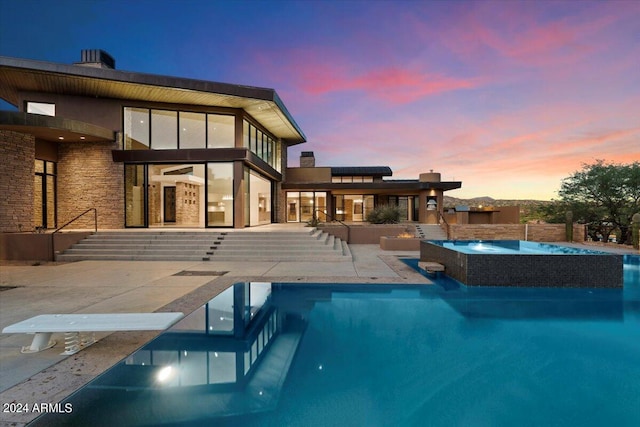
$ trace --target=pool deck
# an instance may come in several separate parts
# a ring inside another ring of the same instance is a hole
[[[398,256],[419,257],[419,251],[383,251],[376,245],[349,245],[353,255],[353,262],[180,262],[136,261],[83,261],[71,263],[47,263],[36,266],[13,263],[0,264],[0,329],[12,324],[40,314],[67,313],[108,313],[180,311],[188,314],[234,283],[241,281],[260,281],[313,283],[431,283],[427,279],[400,261]],[[140,332],[121,332],[97,334],[99,342],[72,356],[59,355],[64,349],[63,334],[53,334],[58,342],[55,347],[33,354],[20,354],[21,347],[30,343],[31,336],[23,334],[0,334],[0,403],[57,403],[156,336],[159,331]],[[23,426],[38,415],[33,413],[0,413],[0,426]],[[613,250],[608,247],[597,247],[600,250]],[[623,253],[638,253],[626,249]]]
[[[147,261],[84,261],[69,263],[47,263],[37,266],[9,262],[0,266],[0,329],[12,324],[40,314],[71,313],[109,313],[178,311],[188,314],[234,283],[241,281],[260,281],[314,283],[431,283],[426,279],[400,261],[397,256],[419,257],[419,253],[410,251],[383,251],[376,245],[349,245],[353,255],[353,262],[169,262]],[[64,356],[64,334],[54,334],[52,338],[58,341],[55,347],[33,354],[20,354],[21,347],[30,344],[32,336],[24,334],[0,334],[0,403],[57,403],[102,372],[140,347],[157,335],[157,331],[97,333],[97,343],[71,356]],[[0,412],[0,426],[23,426],[39,414],[13,414]]]

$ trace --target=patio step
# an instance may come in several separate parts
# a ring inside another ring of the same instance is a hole
[[[447,235],[445,231],[440,225],[434,224],[416,224],[416,233],[419,238],[426,240],[447,240]]]
[[[96,233],[79,242],[62,253],[56,255],[57,261],[106,260],[211,261],[352,261],[352,256],[347,244],[337,238],[314,228],[288,232],[268,231],[264,232],[248,230],[218,231],[209,232],[205,231],[109,231]]]

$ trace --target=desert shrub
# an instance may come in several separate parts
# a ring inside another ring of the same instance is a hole
[[[366,220],[373,224],[394,224],[400,221],[401,214],[400,210],[398,206],[390,205],[382,205],[376,207],[372,210],[367,213]]]

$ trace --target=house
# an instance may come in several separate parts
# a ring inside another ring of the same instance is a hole
[[[56,228],[95,208],[98,226],[103,229],[169,227],[220,227],[241,228],[281,222],[305,222],[314,216],[347,221],[363,221],[368,211],[378,204],[394,204],[402,207],[404,220],[435,223],[442,212],[442,192],[461,187],[461,182],[441,182],[439,173],[425,173],[415,180],[391,180],[392,170],[387,167],[316,167],[313,152],[303,152],[299,168],[287,168],[287,154],[289,147],[306,142],[306,137],[275,91],[270,89],[116,70],[114,58],[102,50],[82,50],[80,62],[70,65],[0,56],[0,98],[17,107],[18,111],[0,111],[0,186],[5,197],[0,208],[0,232],[14,232]],[[72,223],[69,228],[90,228],[92,221],[89,214]]]

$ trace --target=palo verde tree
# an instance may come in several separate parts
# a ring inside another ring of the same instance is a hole
[[[631,232],[630,227],[633,214],[640,212],[640,162],[635,162],[628,164],[607,163],[603,160],[598,160],[592,164],[583,164],[583,168],[563,180],[559,192],[560,200],[559,204],[566,210],[572,210],[575,221],[588,224],[590,233],[593,238],[599,233],[606,241],[613,230],[620,230],[620,243],[631,241]]]

